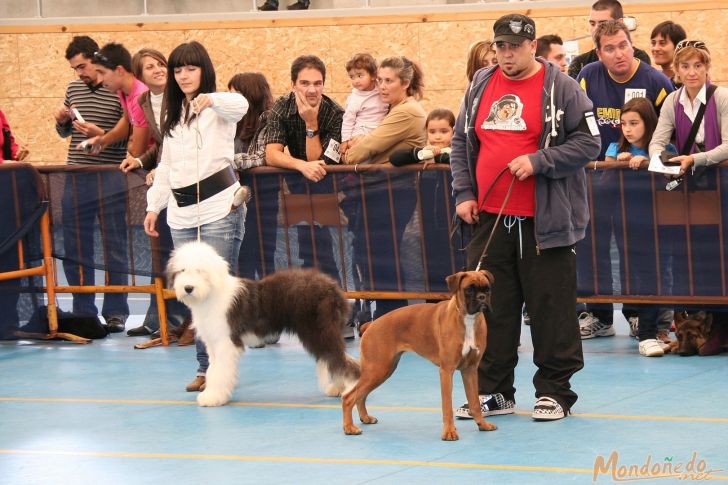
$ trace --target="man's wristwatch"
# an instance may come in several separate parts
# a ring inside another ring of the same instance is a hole
[[[319,131],[317,130],[306,129],[306,135],[308,138],[312,138],[318,135]]]

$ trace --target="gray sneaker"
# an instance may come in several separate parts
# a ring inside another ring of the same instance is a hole
[[[512,414],[515,410],[515,402],[512,400],[508,400],[500,393],[489,395],[480,395],[479,398],[481,410],[484,417],[496,415]],[[454,413],[457,418],[462,419],[473,419],[470,413],[467,402],[464,405],[456,409]]]
[[[579,316],[579,322],[581,337],[581,339],[590,339],[596,337],[601,337],[614,336],[616,333],[612,325],[608,325],[603,323],[591,313],[583,312]]]

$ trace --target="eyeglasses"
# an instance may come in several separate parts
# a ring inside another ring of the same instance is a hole
[[[699,40],[690,40],[686,39],[681,41],[676,45],[675,50],[675,55],[681,50],[686,48],[691,47],[709,52],[708,48],[704,42]]]
[[[98,51],[95,51],[93,55],[93,60],[96,61],[101,61],[99,62],[105,65],[110,65],[114,64],[110,62],[109,59]]]

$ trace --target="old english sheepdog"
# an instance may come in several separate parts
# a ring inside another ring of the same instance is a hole
[[[333,279],[314,269],[281,270],[258,281],[237,278],[229,274],[229,265],[209,244],[191,241],[174,250],[167,267],[168,280],[178,299],[191,309],[193,326],[198,336],[206,345],[210,363],[206,377],[206,389],[197,396],[199,406],[218,406],[226,404],[230,399],[237,381],[238,364],[245,345],[252,346],[284,332],[296,334],[306,350],[315,357],[319,385],[327,396],[338,396],[355,385],[359,377],[359,363],[345,353],[345,346],[341,331],[349,311],[349,304],[345,296]]]

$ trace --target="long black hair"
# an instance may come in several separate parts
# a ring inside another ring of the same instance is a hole
[[[211,60],[207,51],[203,45],[195,41],[178,45],[171,53],[168,60],[168,74],[173,77],[175,68],[187,66],[198,66],[201,70],[200,88],[194,94],[193,98],[201,93],[211,93],[216,91],[216,74]],[[186,97],[174,78],[168,81],[165,90],[165,98],[167,102],[167,113],[163,129],[163,136],[170,135],[171,131],[180,123],[184,104]]]

